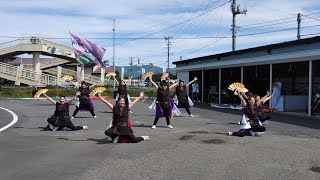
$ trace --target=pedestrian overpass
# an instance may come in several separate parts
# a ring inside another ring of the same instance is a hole
[[[44,37],[34,36],[21,37],[21,38],[4,43],[0,44],[0,58],[9,58],[27,53],[33,55],[33,64],[32,69],[22,69],[21,83],[26,84],[32,86],[36,86],[36,75],[39,70],[43,70],[45,72],[53,74],[57,74],[57,66],[59,66],[71,63],[76,62],[75,55],[72,47],[67,46],[60,43],[54,42],[48,38]],[[17,67],[4,63],[0,63],[0,77],[8,80],[15,81],[17,69]],[[91,84],[100,84],[100,78],[90,75],[84,73],[84,68],[81,68],[81,79]],[[44,85],[57,85],[53,83],[57,83],[56,76],[52,76],[44,73],[42,73],[42,78],[41,83]],[[40,63],[40,55],[44,55],[54,57],[53,59],[44,63]],[[62,69],[62,75],[69,74],[75,77],[77,76],[76,71],[66,69]]]

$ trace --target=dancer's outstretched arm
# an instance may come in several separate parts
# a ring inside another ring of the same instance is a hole
[[[119,82],[117,80],[115,76],[113,76],[114,80],[115,81],[117,86],[119,86]]]
[[[193,78],[195,79],[186,84],[186,87],[190,87],[188,86],[190,85],[196,81],[197,80],[199,79],[196,77]]]
[[[70,106],[77,95],[78,97],[81,93],[79,90],[75,95],[71,97],[70,101],[68,103],[69,107]]]
[[[241,94],[242,93],[237,90],[238,92],[238,96],[242,102],[243,106],[246,106],[247,102],[246,104],[246,101]]]
[[[52,102],[52,104],[56,105],[57,102],[52,99],[52,98],[45,94],[42,95],[45,96],[48,100]]]
[[[175,83],[179,81],[178,79],[174,80],[175,79],[168,79],[170,82],[174,84]]]
[[[135,98],[135,100],[131,103],[129,105],[129,110],[132,108],[134,104],[140,100],[140,97],[141,99],[144,95],[144,92],[140,92],[140,96]]]
[[[244,93],[240,92],[238,93],[241,94],[244,98],[248,100],[248,96],[243,92]]]
[[[99,92],[98,97],[99,99],[106,104],[107,104],[108,108],[109,107],[112,111],[114,106],[112,105],[114,104],[112,104],[103,98]]]
[[[177,86],[178,86],[179,82],[177,82],[175,83],[169,87],[169,91]]]
[[[270,92],[268,90],[267,93],[263,98],[261,98],[263,104],[269,100],[270,100],[272,96],[270,96]]]
[[[91,84],[93,85],[89,86],[89,90],[95,86],[97,85],[95,84]]]
[[[72,81],[70,81],[76,88],[80,88],[79,87],[78,83],[76,83]]]
[[[130,85],[131,87],[131,84],[133,76],[131,76],[128,81],[127,85]]]
[[[153,86],[154,86],[157,91],[158,89],[158,87],[156,83],[152,80],[152,75],[151,77],[150,75],[149,80]]]

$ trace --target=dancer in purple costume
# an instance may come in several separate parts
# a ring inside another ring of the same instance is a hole
[[[152,75],[149,79],[151,83],[157,91],[156,111],[156,116],[152,127],[150,128],[155,129],[156,127],[158,120],[163,117],[166,117],[167,127],[172,129],[173,128],[170,124],[170,119],[172,114],[172,110],[174,103],[172,99],[171,99],[169,95],[169,91],[174,87],[178,85],[178,82],[175,83],[169,87],[169,83],[165,80],[161,81],[161,83],[159,87],[157,85],[152,79]]]

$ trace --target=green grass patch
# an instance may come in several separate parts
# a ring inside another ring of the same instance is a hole
[[[0,90],[0,98],[31,98],[35,92],[35,88],[31,87],[15,87],[9,86],[11,87],[1,87]],[[47,93],[48,96],[53,97],[63,94],[67,96],[74,96],[77,91],[77,89],[72,87],[73,88],[67,88],[57,87],[59,88],[53,87],[48,87],[46,88],[50,90]],[[135,87],[129,87],[129,93],[131,97],[135,97],[139,96],[140,92],[143,91],[145,95],[145,96],[149,97],[156,96],[156,90],[152,87],[144,87],[140,89],[139,89]],[[114,95],[114,89],[111,87],[107,87],[107,91],[103,92],[102,95],[104,96],[113,97]],[[171,90],[170,93],[171,97],[174,93],[174,90]]]

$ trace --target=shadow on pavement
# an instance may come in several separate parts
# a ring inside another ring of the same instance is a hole
[[[306,117],[308,116],[302,117],[303,116],[300,117],[295,115],[289,114],[284,114],[279,112],[275,112],[271,114],[272,118],[271,117],[270,122],[275,121],[273,122],[277,122],[289,124],[297,126],[305,127],[313,129],[320,129],[320,119],[313,117]],[[239,120],[243,112],[241,110],[225,109],[214,108],[209,105],[206,103],[197,103],[194,107],[202,109],[206,109],[230,114],[239,115]]]
[[[97,143],[95,144],[110,144],[113,143],[109,140],[107,139],[109,138],[98,139],[92,138],[88,138],[87,141],[92,141]]]
[[[111,142],[106,138],[100,139],[90,138],[86,139],[72,140],[68,138],[66,138],[62,137],[57,139],[62,140],[77,142],[83,142],[92,141],[97,143],[95,144],[110,144]]]

